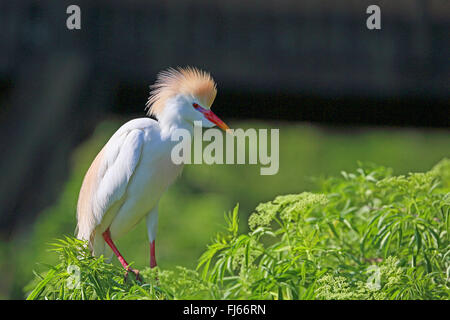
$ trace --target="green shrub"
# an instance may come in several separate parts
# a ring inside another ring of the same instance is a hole
[[[283,299],[449,299],[450,259],[449,231],[450,227],[450,195],[449,190],[450,160],[444,159],[427,173],[412,173],[406,176],[393,176],[389,169],[372,165],[361,165],[354,173],[342,172],[342,176],[318,180],[321,192],[279,196],[272,201],[258,205],[248,222],[249,233],[239,233],[238,206],[225,216],[226,228],[218,234],[201,257],[196,271],[180,267],[173,270],[146,269],[142,271],[144,282],[139,283],[129,277],[125,282],[122,269],[90,256],[83,242],[73,239],[59,240],[54,250],[60,254],[60,264],[48,267],[48,271],[36,275],[35,281],[29,285],[29,299]],[[78,272],[79,286],[71,284],[73,265]]]

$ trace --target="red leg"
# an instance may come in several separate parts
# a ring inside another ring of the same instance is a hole
[[[112,240],[110,234],[110,232],[109,227],[102,235],[107,244],[108,244],[124,268],[128,270],[128,264],[121,254],[120,253],[115,245]]]
[[[153,268],[157,266],[155,254],[155,240],[153,240],[150,244],[150,268]]]
[[[127,272],[128,274],[128,271],[132,271],[136,275],[136,279],[139,280],[140,279],[139,275],[139,271],[134,269],[130,268],[128,264],[115,245],[112,240],[110,235],[110,231],[109,228],[102,234],[105,241],[111,248],[114,253],[117,257],[120,262]]]

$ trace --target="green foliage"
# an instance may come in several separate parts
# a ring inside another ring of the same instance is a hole
[[[370,161],[394,168],[396,173],[403,174],[412,171],[422,172],[444,157],[449,155],[450,134],[443,130],[393,129],[335,129],[295,123],[243,122],[232,121],[229,125],[234,128],[280,128],[280,171],[274,176],[260,176],[260,165],[187,165],[179,179],[168,190],[160,201],[160,216],[158,224],[157,251],[159,266],[165,270],[181,265],[191,269],[195,268],[197,260],[204,250],[204,245],[213,237],[223,220],[222,215],[237,201],[240,205],[240,232],[248,232],[247,220],[254,207],[281,194],[297,193],[308,190],[325,193],[317,188],[310,177],[336,175],[342,170],[354,170],[355,160]],[[96,155],[114,132],[128,119],[116,118],[101,122],[91,137],[79,145],[72,154],[67,178],[54,202],[37,215],[35,220],[21,220],[20,227],[16,228],[10,239],[0,240],[0,271],[3,275],[0,287],[0,298],[21,299],[24,295],[23,288],[33,276],[33,269],[39,272],[45,270],[36,265],[36,261],[54,265],[58,263],[57,255],[47,253],[48,243],[64,235],[73,235],[76,223],[75,213],[78,195],[84,175]],[[134,230],[118,240],[117,245],[129,261],[134,261],[136,269],[149,264],[149,252],[145,222],[141,221]],[[31,216],[22,212],[17,212],[22,217]],[[113,264],[120,265],[114,258]]]
[[[42,274],[36,274],[36,279],[27,286],[30,291],[27,299],[31,300],[40,299],[57,299],[61,300],[74,299],[91,299],[114,300],[137,299],[194,299],[203,297],[208,288],[201,280],[196,272],[182,267],[177,267],[175,271],[152,269],[147,268],[140,273],[144,283],[137,281],[131,272],[126,276],[123,268],[105,262],[104,257],[96,258],[91,256],[86,244],[82,241],[67,237],[63,240],[59,240],[52,245],[52,251],[58,253],[60,263],[55,266],[48,265],[48,271]]]
[[[60,264],[49,266],[47,271],[36,275],[37,279],[29,287],[28,299],[284,299],[448,299],[450,278],[450,195],[448,191],[450,171],[450,160],[444,159],[429,172],[395,176],[390,169],[373,165],[362,165],[354,172],[342,172],[341,176],[319,180],[320,193],[306,192],[275,197],[273,201],[259,204],[248,220],[249,232],[239,232],[239,206],[225,216],[226,226],[213,240],[199,259],[197,271],[179,267],[173,270],[147,269],[142,271],[144,283],[123,279],[123,269],[104,262],[102,258],[92,258],[82,242],[69,238],[59,242],[55,250],[60,254]],[[74,288],[66,283],[73,276],[66,270],[74,264],[80,272],[80,286]]]

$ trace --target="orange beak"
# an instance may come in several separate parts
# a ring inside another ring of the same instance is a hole
[[[195,103],[194,107],[205,116],[206,120],[207,119],[218,126],[220,128],[225,131],[227,131],[231,129],[216,115],[210,110],[208,109],[206,109],[196,104]]]
[[[225,131],[229,130],[230,128],[216,115],[210,110],[205,110],[207,111],[203,112],[204,116],[210,121],[217,125],[220,128]]]

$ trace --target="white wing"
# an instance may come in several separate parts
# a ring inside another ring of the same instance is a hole
[[[126,195],[127,187],[141,158],[144,141],[144,131],[140,128],[130,128],[130,126],[124,126],[117,131],[111,138],[96,158],[89,169],[84,179],[79,198],[77,207],[78,229],[78,238],[92,241],[93,232],[97,226],[101,224],[105,218],[106,213],[116,204],[120,204]]]
[[[93,212],[98,224],[102,221],[103,216],[114,203],[121,200],[125,194],[129,182],[140,160],[142,152],[142,148],[144,141],[144,132],[139,129],[134,129],[119,136],[116,142],[106,148],[105,157],[99,171],[99,182],[94,201]]]

